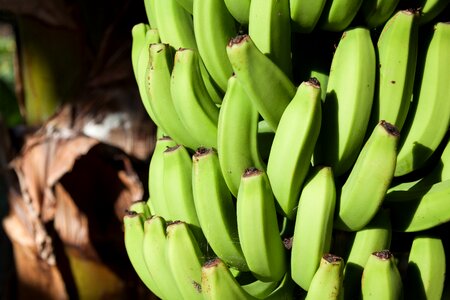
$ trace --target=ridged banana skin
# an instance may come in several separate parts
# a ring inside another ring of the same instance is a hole
[[[236,210],[234,202],[230,192],[223,178],[218,156],[216,151],[211,148],[200,148],[193,154],[192,185],[195,207],[201,228],[210,246],[216,255],[222,259],[227,265],[242,271],[249,271],[240,245],[237,227]]]
[[[400,142],[401,146],[398,155],[395,176],[401,176],[423,167],[428,159],[442,141],[449,127],[450,121],[450,86],[448,83],[450,79],[450,73],[447,66],[450,65],[450,24],[440,22],[435,25],[427,50],[423,54],[424,62],[421,69],[422,75],[418,78],[416,85],[419,90],[414,94],[418,97],[413,98],[413,103],[416,102],[414,109],[409,113],[404,126],[403,137]]]
[[[174,300],[182,299],[182,295],[178,289],[174,284],[175,281],[173,275],[170,270],[168,262],[166,259],[167,246],[166,231],[166,223],[163,217],[154,215],[154,216],[145,220],[144,225],[143,252],[144,262],[164,296],[163,299]]]
[[[440,237],[428,235],[419,235],[414,237],[410,251],[406,276],[405,293],[406,299],[429,300],[438,300],[442,299],[446,271],[446,259],[444,247]]]
[[[331,254],[324,254],[319,266],[313,277],[308,291],[305,300],[328,299],[341,299],[344,262],[342,258],[338,256]]]
[[[155,0],[143,0],[145,11],[147,18],[148,23],[150,27],[150,28],[155,29],[157,28],[156,19],[156,17],[154,13],[155,10],[154,7]]]
[[[193,13],[193,6],[194,0],[177,0],[178,3],[187,11],[192,15]]]
[[[241,83],[237,80],[236,76],[231,76],[228,81],[228,86],[219,112],[217,149],[220,165],[224,179],[231,193],[236,197],[238,192],[241,176],[247,167],[254,166],[260,169],[265,169],[266,165],[262,159],[259,150],[258,136],[259,114],[257,110],[246,93]]]
[[[297,211],[291,251],[291,274],[293,280],[303,289],[308,291],[312,280],[319,266],[324,253],[328,253],[330,250],[336,199],[336,191],[333,174],[330,167],[316,167],[312,171],[302,190]]]
[[[166,260],[168,261],[170,270],[174,278],[174,282],[182,295],[182,299],[203,299],[202,286],[202,266],[205,262],[205,258],[190,227],[187,223],[178,220],[177,222],[169,223],[166,228],[167,243],[166,248]]]
[[[326,0],[289,0],[290,8],[290,15],[292,22],[292,31],[303,33],[310,33],[315,29],[316,25],[319,20],[326,3]]]
[[[240,24],[244,25],[248,25],[249,21],[249,13],[251,0],[224,0],[224,2],[228,10],[231,14]]]
[[[392,180],[394,173],[396,161],[397,148],[399,137],[399,133],[396,127],[384,121],[380,121],[365,144],[358,157],[356,162],[341,189],[337,206],[337,211],[335,223],[335,228],[350,231],[356,231],[361,229],[368,224],[377,212],[383,201]]]
[[[147,268],[144,261],[143,250],[144,229],[143,224],[144,220],[142,215],[135,212],[129,212],[123,217],[124,231],[124,238],[125,248],[129,259],[135,271],[144,284],[156,295],[162,299],[163,293],[157,285],[152,275]]]
[[[176,51],[174,61],[174,67],[172,71],[171,84],[170,89],[174,106],[182,122],[188,131],[197,138],[197,145],[194,149],[202,146],[217,148],[217,126],[219,114],[219,109],[215,104],[209,95],[206,89],[200,72],[199,61],[199,55],[194,49],[182,48]]]
[[[444,11],[446,7],[450,4],[450,0],[423,0],[418,2],[420,2],[421,11],[420,24],[425,24],[433,21],[438,15]]]
[[[258,111],[267,122],[271,128],[275,131],[281,118],[282,113],[296,93],[296,87],[285,73],[269,58],[260,51],[252,40],[249,35],[240,35],[230,40],[227,46],[227,53],[235,74]]]
[[[418,16],[416,11],[412,10],[401,10],[386,22],[377,43],[378,57],[377,81],[373,106],[371,116],[371,122],[372,128],[380,120],[384,120],[395,125],[401,131],[407,115],[411,101],[413,93],[417,57],[418,43]]]
[[[368,28],[374,28],[382,25],[394,14],[397,7],[400,1],[401,0],[366,0],[362,2],[360,10],[363,17],[365,23]]]
[[[194,30],[199,54],[205,66],[215,83],[220,87],[222,91],[226,91],[228,78],[233,74],[233,70],[229,61],[226,51],[226,47],[229,40],[235,36],[237,32],[236,24],[234,18],[229,12],[225,5],[224,0],[204,0],[202,1],[194,1],[193,8],[193,20]]]
[[[269,181],[265,172],[254,168],[249,168],[243,173],[237,197],[237,222],[239,238],[241,243],[241,247],[250,270],[255,277],[262,281],[279,281],[287,271],[286,251],[279,233],[275,203]]]
[[[315,79],[311,79],[301,83],[294,97],[288,105],[282,115],[275,134],[271,148],[267,164],[267,173],[276,201],[284,216],[290,219],[294,219],[296,213],[295,209],[297,206],[301,188],[309,170],[314,149],[320,130],[322,120],[320,83]]]
[[[426,192],[421,190],[417,191],[407,191],[401,194],[396,198],[391,195],[390,200],[385,206],[390,209],[393,230],[401,232],[415,232],[429,229],[446,222],[450,221],[450,210],[446,208],[449,206],[450,184],[450,180],[446,180],[434,184],[428,187]]]
[[[360,151],[369,121],[373,100],[376,70],[376,63],[374,46],[372,42],[369,30],[363,27],[355,27],[344,32],[339,42],[332,60],[327,87],[327,94],[323,106],[323,114],[321,130],[314,154],[314,163],[331,166],[336,177],[340,176],[350,169],[354,163]]]
[[[372,253],[369,257],[363,272],[361,285],[362,299],[367,300],[397,300],[403,298],[403,285],[400,273],[398,269],[392,253],[388,250],[382,250]]]
[[[158,43],[150,44],[150,64],[147,70],[145,83],[150,106],[156,118],[155,123],[160,128],[175,141],[190,148],[198,146],[196,139],[184,125],[181,120],[174,105],[170,89],[171,85],[171,73],[173,66],[173,59],[174,53],[172,49],[168,44]]]
[[[343,283],[344,289],[344,299],[358,299],[360,295],[362,273],[365,265],[370,255],[374,252],[390,248],[392,233],[391,223],[389,213],[384,209],[380,209],[368,225],[356,232],[354,236],[346,262],[344,270],[344,279]]]
[[[323,30],[332,31],[336,32],[343,31],[348,27],[356,16],[363,2],[362,0],[328,0],[325,5],[318,23],[318,27]]]
[[[166,200],[163,183],[164,165],[164,159],[163,154],[166,149],[175,146],[176,142],[169,137],[163,137],[156,140],[154,150],[152,156],[150,160],[148,178],[149,178],[148,185],[149,192],[150,196],[150,200],[153,214],[161,216],[165,218],[165,219],[169,219],[170,217]]]
[[[250,4],[249,17],[248,32],[252,40],[258,49],[268,57],[290,78],[292,77],[291,46],[291,23],[289,7],[289,0],[252,0]]]
[[[156,27],[159,31],[161,42],[169,44],[176,50],[180,48],[188,48],[197,49],[193,25],[192,15],[179,4],[177,0],[154,0],[154,14],[156,17]]]
[[[145,49],[146,45],[145,36],[150,27],[148,24],[142,23],[138,23],[133,26],[131,32],[132,37],[131,54],[131,59],[133,71],[136,80],[138,78],[137,73],[139,56],[142,50]]]

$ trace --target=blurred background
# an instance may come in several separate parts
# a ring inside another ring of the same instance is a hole
[[[147,23],[143,0],[0,0],[0,218],[0,299],[150,299],[155,298],[140,281],[129,263],[123,242],[122,216],[131,202],[148,199],[147,177],[149,161],[154,147],[155,127],[141,104],[131,65],[131,27],[138,23]]]

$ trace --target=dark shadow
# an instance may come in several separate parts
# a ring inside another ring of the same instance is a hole
[[[345,267],[345,272],[343,282],[344,296],[344,300],[355,300],[360,299],[361,295],[361,281],[364,267],[353,263],[347,263]]]
[[[427,296],[425,290],[421,277],[421,273],[419,267],[413,262],[408,263],[405,287],[404,291],[405,293],[405,299],[427,300]]]

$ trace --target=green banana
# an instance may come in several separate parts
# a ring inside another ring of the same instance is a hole
[[[202,266],[206,259],[199,246],[190,226],[186,223],[181,221],[176,221],[167,225],[166,230],[167,241],[166,242],[166,259],[169,265],[169,269],[173,276],[175,284],[183,297],[181,299],[203,299],[202,284]]]
[[[128,210],[131,211],[133,211],[139,214],[142,214],[144,220],[150,217],[151,215],[150,209],[146,202],[147,201],[140,200],[142,201],[138,201],[131,203]]]
[[[361,229],[370,222],[370,221],[377,212],[383,201],[387,190],[393,177],[396,163],[397,146],[399,138],[399,133],[396,127],[384,121],[380,121],[365,144],[358,157],[348,177],[342,187],[339,197],[337,208],[337,213],[334,227],[343,230],[356,231]]]
[[[193,8],[194,0],[177,0],[178,3],[187,11],[192,15],[193,13]]]
[[[392,16],[396,9],[398,4],[399,4],[400,0],[367,0],[362,2],[360,9],[362,15],[365,23],[368,28],[374,28],[383,25]]]
[[[426,50],[422,53],[423,59],[423,64],[420,68],[421,73],[417,79],[417,85],[418,91],[415,92],[411,111],[408,115],[400,143],[400,148],[397,159],[397,163],[395,173],[396,177],[408,174],[417,169],[423,168],[426,162],[442,141],[449,127],[450,121],[450,103],[449,99],[450,91],[448,65],[450,65],[450,23],[439,22],[434,26],[432,35]]]
[[[304,33],[308,33],[312,32],[315,28],[319,20],[323,10],[327,1],[325,0],[289,0],[290,10],[290,15],[292,23],[292,30],[298,32]]]
[[[175,54],[173,70],[171,76],[171,85],[170,89],[174,106],[182,122],[186,128],[197,140],[197,145],[194,149],[201,146],[210,147],[217,147],[217,126],[219,113],[219,109],[215,104],[209,95],[206,89],[201,75],[200,68],[199,55],[195,50],[186,48],[180,48]]]
[[[192,187],[196,212],[204,235],[210,246],[216,255],[220,257],[226,264],[242,271],[249,271],[240,246],[237,228],[236,213],[236,209],[232,197],[224,180],[220,166],[217,153],[214,149],[208,148],[200,148],[193,154]]]
[[[312,280],[319,266],[324,253],[328,253],[330,249],[333,227],[333,219],[336,200],[336,190],[332,171],[330,167],[315,167],[312,171],[302,190],[297,211],[291,253],[291,275],[293,280],[303,289],[308,291]]]
[[[418,235],[414,237],[411,247],[409,255],[406,277],[405,292],[406,299],[431,300],[438,300],[443,299],[442,295],[444,287],[444,283],[446,276],[446,256],[443,244],[441,238],[429,235]]]
[[[163,299],[174,300],[182,299],[182,295],[176,286],[174,286],[174,277],[170,270],[168,262],[166,258],[167,247],[166,228],[166,223],[163,217],[154,215],[154,216],[148,219],[144,223],[143,253],[145,265],[152,275],[156,283],[163,294]]]
[[[124,238],[125,248],[129,259],[135,271],[144,284],[158,297],[162,298],[162,293],[154,278],[145,265],[144,260],[143,248],[144,230],[143,226],[144,218],[142,214],[139,214],[133,211],[128,211],[126,215],[123,217],[124,233]]]
[[[344,32],[338,44],[332,60],[327,89],[326,99],[323,104],[322,126],[314,154],[314,164],[318,164],[332,166],[335,176],[340,176],[349,170],[355,161],[363,143],[371,112],[375,81],[375,71],[376,63],[374,47],[368,29],[361,27],[355,27]]]
[[[275,204],[269,181],[265,172],[255,168],[248,168],[242,176],[237,197],[237,223],[239,238],[241,243],[241,247],[249,269],[256,278],[262,281],[280,281],[287,269],[286,252],[279,233],[277,219]]]
[[[383,249],[389,249],[391,244],[392,232],[390,217],[386,209],[380,209],[371,221],[362,229],[355,233],[346,262],[344,270],[344,279],[343,283],[344,289],[344,299],[358,299],[361,291],[361,280],[364,267],[369,257],[373,252],[382,250]]]
[[[224,2],[228,10],[235,19],[242,25],[248,25],[249,21],[249,13],[251,0],[224,0]]]
[[[252,0],[250,4],[249,15],[248,33],[257,48],[268,57],[290,78],[292,77],[291,48],[291,22],[289,8],[289,0]]]
[[[219,112],[217,142],[218,156],[223,177],[231,193],[236,197],[238,190],[241,176],[245,169],[251,166],[255,166],[260,169],[265,169],[266,167],[260,155],[258,144],[258,126],[259,114],[255,107],[245,92],[241,83],[237,80],[236,76],[231,76],[228,81],[228,86]]]
[[[377,251],[371,254],[368,259],[363,271],[361,283],[362,299],[375,300],[383,299],[384,300],[393,300],[402,299],[403,291],[403,285],[400,273],[395,262],[393,253],[388,250],[380,250],[382,251]]]
[[[337,32],[346,30],[356,16],[363,2],[362,0],[327,0],[318,23],[318,27],[324,30]]]
[[[212,300],[233,299],[257,299],[245,291],[235,278],[225,263],[218,257],[213,259],[212,259],[203,264],[202,269],[202,292],[204,296],[204,299]]]
[[[265,282],[259,280],[255,280],[255,281],[245,284],[241,285],[244,290],[249,294],[258,299],[265,299],[279,288],[282,283],[282,282],[273,281]]]
[[[448,0],[420,0],[419,3],[421,13],[420,21],[419,19],[420,24],[425,24],[430,22],[434,20],[439,14],[443,12],[450,3],[450,1]]]
[[[284,215],[290,219],[295,219],[295,209],[298,203],[298,199],[303,182],[308,172],[316,141],[318,137],[320,130],[322,118],[321,109],[321,91],[319,82],[313,78],[300,84],[294,97],[288,105],[282,115],[275,134],[271,148],[267,164],[267,175],[270,181],[273,192],[278,205]]]
[[[328,299],[341,299],[342,287],[342,282],[344,263],[343,259],[341,257],[331,254],[324,254],[320,262],[320,264],[312,279],[309,289],[306,296],[305,300]]]
[[[227,53],[237,78],[262,117],[266,120],[270,127],[275,131],[282,114],[285,109],[295,94],[296,88],[287,75],[274,63],[258,49],[252,40],[249,35],[240,35],[231,39],[227,46]]]
[[[371,127],[374,127],[379,120],[384,120],[394,125],[401,131],[407,115],[413,93],[417,57],[418,43],[418,16],[416,10],[400,10],[391,17],[385,24],[377,43],[378,57],[377,81],[373,106],[371,116]]]
[[[233,71],[226,52],[226,46],[229,40],[236,35],[237,31],[234,18],[227,9],[223,0],[205,0],[203,1],[194,1],[193,6],[193,21],[195,37],[197,42],[198,52],[207,70],[216,84],[219,86],[222,91],[226,91],[228,78],[232,75]]]
[[[133,26],[131,32],[132,37],[131,54],[131,60],[133,71],[136,81],[138,80],[138,61],[142,50],[146,48],[146,42],[145,37],[147,32],[150,28],[151,27],[147,24],[143,23],[138,23]]]
[[[155,0],[143,0],[145,11],[147,18],[148,23],[150,27],[150,28],[155,29],[157,28],[156,21],[156,17],[154,13],[155,10],[154,7]]]

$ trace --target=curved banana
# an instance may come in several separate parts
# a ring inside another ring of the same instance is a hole
[[[312,171],[301,192],[297,211],[291,251],[291,275],[293,280],[303,289],[308,291],[312,280],[319,266],[324,253],[329,253],[333,228],[333,219],[336,200],[336,190],[332,171],[330,167],[315,167]]]
[[[166,258],[167,247],[166,230],[166,223],[163,217],[154,215],[154,216],[148,219],[144,223],[143,254],[145,264],[152,275],[156,283],[163,294],[163,299],[174,300],[182,299],[182,295],[176,286],[174,286],[174,277],[170,270],[168,261]]]
[[[235,19],[242,25],[248,25],[249,21],[249,13],[251,0],[224,0],[224,2],[228,10]]]
[[[389,213],[384,209],[380,209],[371,221],[362,229],[355,233],[346,262],[344,270],[344,279],[343,283],[344,289],[344,299],[357,299],[360,297],[361,289],[361,280],[364,267],[370,255],[374,252],[390,248],[392,233],[391,223]]]
[[[401,176],[423,167],[428,159],[442,141],[449,127],[450,121],[450,101],[448,101],[450,93],[450,86],[448,82],[450,78],[450,74],[447,67],[450,63],[450,24],[441,22],[435,25],[433,32],[426,50],[422,55],[423,60],[417,80],[417,87],[411,108],[404,126],[404,133],[400,142],[401,146],[398,155],[395,176]]]
[[[144,261],[143,248],[144,230],[143,225],[144,219],[143,215],[129,210],[123,218],[124,232],[124,241],[127,254],[132,265],[137,274],[144,284],[156,295],[162,299],[163,294],[152,275],[147,268]]]
[[[378,55],[378,66],[377,81],[373,106],[371,116],[371,127],[374,127],[380,120],[384,120],[394,125],[401,131],[407,115],[413,93],[417,57],[418,43],[418,13],[414,10],[400,10],[387,21],[384,26],[377,43]]]
[[[241,83],[237,80],[236,76],[231,76],[228,81],[228,86],[219,112],[217,142],[218,156],[223,177],[231,193],[236,197],[242,174],[247,167],[254,166],[260,169],[265,169],[265,164],[262,159],[259,151],[258,142],[258,126],[259,114],[255,107],[245,92]]]
[[[155,0],[143,0],[145,12],[147,19],[148,23],[150,27],[150,28],[155,29],[157,28],[156,19],[156,17],[154,13],[155,10],[154,7]]]
[[[167,240],[166,249],[166,259],[168,262],[170,271],[172,274],[176,285],[182,296],[182,299],[203,299],[202,284],[202,266],[205,261],[205,257],[200,248],[190,226],[186,223],[181,221],[177,221],[172,223],[167,224],[166,231]]]
[[[364,268],[361,283],[362,299],[375,300],[383,299],[386,300],[393,300],[402,299],[403,291],[403,283],[392,252],[388,250],[375,251],[370,255]]]
[[[294,97],[288,105],[282,115],[275,134],[267,163],[267,174],[277,203],[283,214],[290,219],[295,219],[295,209],[297,206],[301,188],[310,166],[315,144],[319,134],[322,120],[321,107],[321,91],[319,82],[313,78],[300,84]]]
[[[249,35],[240,35],[230,40],[227,46],[227,53],[237,78],[262,117],[266,120],[270,127],[275,131],[282,114],[285,109],[295,94],[296,88],[289,78],[282,70],[258,49],[252,40]]]
[[[282,283],[282,282],[273,281],[265,282],[258,280],[254,281],[240,286],[249,294],[258,299],[267,299],[269,295],[273,294],[279,287]]]
[[[187,11],[192,15],[193,13],[193,6],[194,0],[177,0],[180,5]]]
[[[327,0],[318,23],[318,27],[324,30],[337,32],[346,30],[356,16],[363,2],[362,0]]]
[[[216,255],[222,259],[226,264],[236,269],[244,271],[249,271],[240,246],[239,238],[237,229],[236,210],[234,202],[222,175],[217,153],[214,149],[208,148],[200,148],[193,154],[192,185],[193,193],[196,212],[204,235],[210,246]]]
[[[448,0],[422,0],[418,2],[421,9],[421,16],[419,22],[421,24],[425,24],[433,21],[439,14],[443,12],[450,3],[450,1]]]
[[[344,32],[339,42],[332,60],[327,89],[326,99],[323,104],[323,113],[321,131],[316,146],[314,157],[314,164],[318,164],[331,166],[335,176],[340,176],[349,170],[355,161],[363,143],[370,116],[372,106],[375,81],[375,71],[376,63],[374,47],[368,29],[361,27],[355,27]]]
[[[147,201],[140,200],[142,201],[137,201],[132,203],[129,207],[128,209],[129,211],[133,211],[139,214],[142,214],[142,216],[144,220],[150,217],[151,215],[150,209],[146,202]]]
[[[249,269],[256,278],[262,281],[280,281],[287,269],[286,252],[279,233],[277,219],[275,204],[269,181],[265,172],[254,168],[249,168],[243,173],[237,197],[237,222],[239,238],[241,243],[241,247]]]
[[[147,32],[150,28],[151,27],[147,24],[143,23],[138,23],[133,26],[131,32],[132,37],[131,54],[131,59],[133,71],[136,80],[137,82],[138,76],[138,61],[142,50],[146,48],[146,42],[145,37]]]
[[[324,254],[321,259],[320,264],[312,279],[308,292],[307,292],[305,300],[328,299],[334,299],[336,300],[341,299],[340,295],[342,292],[342,277],[344,265],[344,261],[341,257],[331,254]]]
[[[201,146],[208,147],[217,147],[217,126],[219,113],[219,109],[208,94],[201,76],[198,53],[192,49],[182,48],[176,51],[174,61],[174,65],[171,77],[171,85],[170,89],[174,106],[182,122],[186,128],[197,140],[197,145],[194,149]]]
[[[408,263],[406,274],[405,295],[405,299],[432,300],[446,299],[441,296],[444,288],[444,283],[446,276],[446,256],[443,244],[440,237],[428,235],[418,235],[414,237],[409,254]]]
[[[292,77],[291,46],[291,22],[289,8],[289,0],[252,0],[250,4],[249,15],[248,33],[257,48],[268,57],[290,78]]]
[[[319,20],[323,10],[327,1],[325,0],[289,0],[290,8],[290,15],[292,23],[292,31],[303,33],[309,33],[314,30]]]
[[[374,28],[383,25],[392,16],[396,9],[398,4],[399,4],[400,0],[366,0],[362,2],[360,9],[363,18],[365,23],[368,28]]]
[[[226,91],[228,78],[234,73],[226,52],[226,46],[229,40],[236,35],[237,31],[235,21],[225,5],[224,0],[204,0],[202,1],[194,1],[193,8],[193,21],[195,37],[197,42],[198,52],[207,70],[216,84],[219,86],[222,91]]]
[[[399,133],[396,127],[384,121],[380,121],[365,144],[358,157],[348,177],[342,187],[337,206],[337,214],[335,220],[335,227],[342,230],[355,231],[359,230],[369,223],[378,210],[382,203],[394,174]]]

